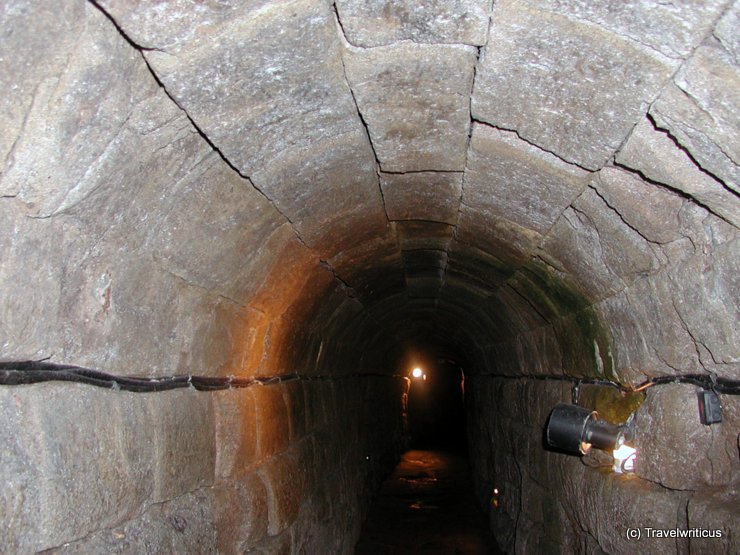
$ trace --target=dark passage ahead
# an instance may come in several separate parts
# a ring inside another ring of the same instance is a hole
[[[356,550],[356,555],[435,554],[498,554],[488,530],[487,519],[476,504],[467,461],[462,454],[455,452],[413,450],[405,453],[392,475],[385,481],[364,525]]]

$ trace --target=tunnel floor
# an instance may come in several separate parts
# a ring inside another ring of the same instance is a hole
[[[354,555],[423,554],[499,554],[488,530],[487,519],[477,506],[474,496],[468,463],[462,454],[450,452],[425,450],[412,450],[405,453],[391,476],[384,482],[363,526],[361,536]]]

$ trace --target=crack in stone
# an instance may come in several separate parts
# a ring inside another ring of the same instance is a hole
[[[600,192],[597,188],[592,185],[588,185],[588,188],[592,190],[602,201],[607,208],[618,217],[623,224],[636,233],[644,240],[652,245],[662,245],[666,244],[648,238],[636,227],[627,221],[617,208],[612,205],[608,201]]]
[[[411,170],[391,171],[393,170],[382,170],[381,168],[380,172],[381,174],[392,175],[410,175],[427,173],[444,174],[464,174],[464,170],[445,170],[433,169]]]
[[[60,549],[84,542],[96,534],[106,532],[114,533],[113,531],[126,525],[137,519],[142,517],[150,510],[175,501],[183,497],[190,495],[195,495],[202,490],[213,489],[214,483],[199,486],[191,490],[186,491],[174,497],[158,501],[150,502],[145,502],[140,506],[140,511],[125,520],[120,521],[118,524],[108,527],[95,529],[80,537],[71,539],[61,544],[45,548],[41,551],[37,551],[35,555],[40,555],[50,553]]]
[[[721,178],[705,168],[701,164],[694,156],[687,147],[683,145],[680,141],[669,129],[661,127],[650,113],[647,113],[646,116],[656,131],[666,136],[673,142],[675,146],[685,154],[696,168],[702,173],[708,176],[723,187],[727,191],[740,198],[740,194],[728,186],[726,182]],[[720,146],[713,143],[731,162],[732,158],[725,153]],[[678,87],[685,94],[691,98],[684,90]]]
[[[471,117],[472,122],[500,131],[514,133],[518,139],[524,142],[540,151],[553,156],[569,166],[577,168],[591,174],[598,172],[600,168],[595,170],[566,159],[554,151],[546,149],[532,141],[522,136],[517,129],[503,127],[495,125],[475,117]]]
[[[188,287],[200,290],[210,295],[213,295],[232,303],[242,308],[248,308],[246,305],[215,289],[210,289],[204,286],[195,283],[165,266],[164,260],[160,259],[155,256],[152,256],[152,260],[161,271],[174,278]]]
[[[152,48],[144,48],[135,43],[125,32],[115,19],[95,0],[87,0],[94,6],[107,18],[127,43],[133,48],[139,52],[151,75],[157,84],[178,109],[180,109],[197,133],[231,170],[244,180],[267,201],[278,214],[289,224],[294,235],[298,241],[303,247],[316,254],[315,250],[307,245],[291,218],[279,208],[276,202],[271,198],[245,174],[229,160],[227,156],[213,142],[208,136],[197,124],[185,108],[173,97],[148,61],[144,52],[158,49]],[[327,261],[325,265],[331,268],[331,272],[340,283],[350,299],[357,300],[355,296],[350,296],[349,291],[355,291],[342,280]],[[377,158],[369,136],[369,132],[355,101],[358,113],[367,133],[369,142],[378,165]],[[241,304],[227,296],[219,295],[241,306]],[[347,80],[348,87],[354,101],[354,94]],[[171,274],[188,283],[185,279],[173,273]],[[378,188],[383,196],[378,176]]]
[[[702,208],[734,228],[738,228],[738,225],[734,223],[692,195],[683,190],[666,183],[661,182],[647,176],[640,170],[630,167],[618,162],[614,162],[614,167],[621,169],[635,175],[647,183],[666,189],[692,203]]]
[[[380,181],[380,174],[383,169],[370,133],[368,124],[358,104],[355,93],[348,77],[343,53],[340,48],[340,58],[344,79],[349,91],[360,122],[363,128],[375,160],[376,169],[377,183],[386,220],[390,223],[384,196]],[[348,39],[340,18],[337,7],[335,2],[331,4],[340,40],[344,40],[348,45],[353,46]]]
[[[307,246],[292,220],[278,207],[276,203],[230,160],[200,127],[189,113],[173,96],[150,64],[144,53],[147,51],[158,50],[154,48],[144,48],[134,42],[117,22],[114,17],[110,14],[95,0],[87,0],[94,6],[107,18],[125,41],[140,54],[152,77],[169,99],[186,116],[193,128],[212,150],[217,153],[224,163],[251,186],[255,190],[267,200],[277,213],[281,215],[291,226],[293,232],[301,244]]]

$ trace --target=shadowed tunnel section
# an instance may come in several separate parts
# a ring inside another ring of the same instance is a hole
[[[42,360],[143,377],[183,374],[242,378],[296,375],[292,381],[214,392],[182,390],[143,395],[56,383],[0,388],[1,552],[98,552],[351,553],[372,495],[401,452],[409,363],[415,357],[452,361],[464,370],[467,435],[476,493],[505,552],[618,553],[634,549],[627,528],[723,530],[722,538],[646,538],[638,547],[644,553],[739,551],[740,407],[736,396],[722,395],[723,423],[700,424],[694,385],[674,383],[627,395],[603,381],[630,388],[654,377],[693,374],[740,379],[740,202],[738,198],[738,3],[726,1],[685,2],[407,1],[117,1],[47,3],[13,0],[0,8],[0,125],[0,361]],[[636,414],[638,462],[635,476],[612,475],[542,447],[542,430],[552,405],[571,401],[579,378],[578,401],[618,424]]]

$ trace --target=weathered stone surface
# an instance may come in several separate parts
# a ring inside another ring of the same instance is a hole
[[[737,325],[740,319],[740,259],[737,255],[740,250],[740,237],[731,242],[715,246],[714,251],[702,257],[698,256],[690,258],[671,270],[669,276],[674,294],[673,305],[684,326],[694,341],[701,363],[705,368],[732,379],[737,377],[740,370],[740,329]]]
[[[677,549],[676,540],[672,538],[648,538],[645,531],[647,527],[664,530],[682,527],[678,516],[685,506],[686,499],[680,492],[673,492],[643,480],[629,479],[613,474],[606,475],[576,462],[580,468],[561,460],[562,491],[567,500],[562,504],[566,513],[564,521],[570,533],[562,534],[565,541],[577,541],[578,533],[573,526],[583,526],[587,536],[593,543],[593,552],[626,553],[634,551],[637,544],[640,553],[660,555],[666,553],[675,553]],[[627,529],[640,530],[641,536],[639,542],[628,536]]]
[[[298,0],[273,5],[242,18],[232,19],[175,47],[162,51],[147,51],[147,58],[171,94],[234,164],[249,175],[269,165],[273,158],[285,151],[309,147],[327,136],[343,135],[360,126],[344,76],[334,21],[329,5],[319,0]],[[133,24],[123,19],[118,22],[126,29]],[[190,13],[183,10],[183,17]]]
[[[466,1],[456,0],[435,0],[421,4],[410,0],[394,1],[384,0],[361,1],[357,0],[338,0],[336,4],[341,26],[349,42],[355,46],[369,47],[385,45],[402,40],[410,40],[417,43],[460,43],[479,46],[486,43],[490,10],[490,2],[483,0]]]
[[[250,468],[254,465],[257,457],[257,427],[254,398],[247,389],[235,389],[213,393],[213,401],[215,425],[215,443],[217,450],[216,454],[215,471],[217,477],[222,479],[229,478],[239,478]]]
[[[247,0],[220,2],[201,2],[197,0],[176,0],[164,3],[154,2],[147,0],[100,0],[99,4],[125,29],[127,35],[134,43],[143,48],[163,50],[173,48],[209,35],[220,26],[231,20],[247,17],[269,3],[269,0]]]
[[[525,0],[528,4],[569,17],[578,21],[588,21],[605,28],[618,35],[659,51],[664,55],[673,58],[686,58],[708,33],[719,15],[728,4],[727,0],[694,1],[670,3],[666,3],[659,0],[630,0],[614,3],[609,0],[557,0],[553,1],[541,0]]]
[[[617,153],[616,162],[637,170],[643,175],[650,179],[683,191],[714,212],[720,215],[737,226],[740,226],[740,200],[735,192],[727,189],[724,184],[701,170],[691,159],[687,153],[679,148],[666,132],[657,130],[647,119],[638,123],[623,148]]]
[[[169,392],[158,398],[104,390],[81,385],[44,384],[37,386],[1,389],[0,406],[4,420],[2,460],[3,492],[1,498],[3,514],[8,515],[0,529],[0,542],[15,552],[34,552],[80,538],[96,530],[116,526],[137,514],[143,504],[171,499],[204,485],[211,485],[213,477],[212,428],[207,397],[195,401],[192,391]]]
[[[70,20],[50,32],[49,43],[39,44],[35,54],[24,54],[18,61],[24,63],[24,78],[20,84],[2,83],[11,93],[4,102],[11,105],[1,111],[10,118],[7,137],[12,140],[3,153],[4,167],[0,182],[0,195],[16,196],[26,204],[31,215],[47,216],[73,206],[96,190],[107,177],[103,175],[110,157],[121,160],[130,146],[123,143],[136,141],[136,128],[127,121],[132,117],[140,123],[148,106],[158,103],[164,114],[151,116],[158,127],[177,117],[168,106],[162,106],[160,92],[138,53],[129,46],[97,9],[83,3],[71,3],[60,20],[77,18],[81,23],[73,28]],[[30,45],[38,41],[41,33],[26,25],[37,17],[41,23],[52,17],[39,7],[38,13],[16,8],[8,11],[7,31],[19,39],[18,51],[35,51]],[[176,136],[177,130],[170,128],[142,140],[146,149],[166,146],[160,141],[165,135]],[[45,54],[58,46],[52,41],[58,31],[67,36],[59,42],[59,51]],[[3,56],[4,63],[14,63],[15,56]],[[88,55],[77,57],[78,51],[84,51]]]
[[[712,532],[712,535],[705,538],[693,536],[690,540],[690,552],[701,553],[736,553],[740,548],[740,524],[737,517],[737,509],[740,499],[736,489],[735,491],[698,493],[692,496],[687,507],[688,519],[688,527]]]
[[[237,481],[228,481],[221,483],[214,488],[216,503],[217,532],[219,551],[226,553],[241,553],[259,543],[267,534],[268,513],[267,500],[267,491],[261,478],[256,473],[240,477]]]
[[[581,285],[582,290],[599,299],[616,292],[636,279],[653,273],[659,269],[661,262],[651,244],[634,229],[624,224],[621,216],[601,198],[595,189],[589,188],[564,212],[542,244],[546,259],[559,269],[568,273]]]
[[[40,100],[52,97],[53,85],[60,77],[56,70],[63,65],[66,57],[82,33],[82,29],[90,9],[82,2],[70,2],[61,7],[41,4],[13,6],[5,5],[0,13],[0,28],[3,38],[3,51],[14,55],[3,55],[0,61],[0,83],[3,93],[0,103],[0,127],[3,131],[0,137],[0,164],[4,174],[13,163],[13,151],[24,134],[29,112],[33,111],[36,95]],[[3,194],[18,189],[18,185],[10,186],[0,180]]]
[[[740,24],[740,3],[734,1],[714,28],[714,36],[720,41],[722,45],[733,57],[736,65],[740,63],[740,39],[736,31]]]
[[[635,446],[638,450],[636,473],[641,477],[658,483],[672,489],[693,490],[708,486],[726,486],[737,481],[737,470],[740,465],[737,454],[727,450],[725,445],[733,443],[737,429],[738,403],[732,396],[722,397],[722,403],[725,407],[722,424],[704,426],[699,419],[697,387],[688,385],[666,385],[648,390],[647,397],[636,417],[637,426]],[[733,404],[733,411],[727,410],[729,404]]]
[[[638,177],[617,169],[605,168],[598,173],[593,185],[598,194],[624,221],[626,225],[635,229],[648,241],[663,244],[678,240],[683,237],[683,228],[678,214],[685,201],[678,195],[664,188],[647,183]]]
[[[495,3],[489,42],[485,48],[477,71],[472,104],[472,116],[496,126],[517,131],[521,137],[569,161],[591,169],[599,169],[613,155],[642,113],[646,104],[652,101],[662,85],[675,69],[674,63],[650,50],[639,47],[595,26],[574,21],[559,15],[538,10],[518,2],[503,1]]]
[[[281,452],[286,449],[289,443],[289,417],[280,386],[256,386],[248,389],[253,396],[257,421],[257,445],[259,458],[264,459]]]
[[[364,131],[357,128],[346,134],[325,133],[324,137],[318,138],[307,148],[286,152],[278,156],[271,166],[254,174],[252,180],[275,204],[277,208],[291,220],[305,242],[319,251],[325,260],[371,239],[385,234],[388,222],[383,208],[381,194],[370,144]]]
[[[395,174],[381,173],[380,180],[386,211],[390,220],[421,220],[445,223],[453,225],[456,223],[462,186],[462,173],[452,172],[417,172],[419,173]]]
[[[461,203],[460,214],[456,237],[459,242],[467,244],[479,249],[500,260],[509,267],[516,268],[528,258],[528,254],[534,250],[542,239],[541,235],[534,231],[523,227],[503,218],[497,217],[485,210],[478,210]]]
[[[124,554],[149,553],[212,553],[217,551],[216,524],[213,507],[219,502],[210,488],[203,488],[163,503],[150,506],[139,516],[115,528],[96,531],[78,541],[66,543],[45,552],[54,555],[83,555],[91,553],[117,553]]]
[[[169,39],[164,28],[155,32],[163,34],[162,44],[146,55],[168,90],[231,162],[253,178],[254,182],[295,225],[304,240],[312,246],[319,246],[327,258],[367,235],[336,232],[327,237],[327,230],[352,219],[363,220],[368,234],[380,234],[385,223],[370,144],[366,139],[345,79],[332,12],[322,1],[300,1],[263,6],[258,2],[235,8],[204,8],[191,25],[192,34],[187,40]],[[160,16],[179,21],[193,18],[187,4],[177,4],[138,13],[117,5],[110,9],[125,30],[136,26],[138,19],[161,11]],[[158,42],[153,35],[145,40]]]
[[[153,401],[153,419],[157,423],[155,441],[156,464],[153,496],[158,500],[172,499],[200,487],[213,485],[215,474],[216,451],[213,431],[215,426],[211,396],[203,395],[193,389],[166,392]]]
[[[260,469],[260,474],[265,482],[268,494],[268,534],[274,536],[286,529],[294,520],[297,514],[305,492],[306,480],[306,469],[299,456],[299,452],[294,449],[272,460]]]
[[[344,56],[347,75],[359,108],[365,121],[382,170],[396,172],[437,170],[444,171],[460,171],[464,169],[469,123],[469,95],[471,90],[476,53],[474,48],[460,45],[422,45],[403,43],[402,44],[368,49],[348,47]]]
[[[589,173],[577,167],[565,163],[556,157],[522,141],[515,133],[502,131],[480,124],[474,124],[473,132],[463,190],[462,202],[469,207],[484,211],[544,235],[563,211],[586,187]]]
[[[420,248],[427,248],[446,249],[452,239],[454,227],[446,224],[426,221],[411,221],[399,221],[394,224],[397,231],[399,245],[401,249],[408,250]]]
[[[481,286],[496,287],[502,284],[514,271],[497,258],[475,247],[461,243],[457,241],[452,241],[448,250],[448,275],[457,275],[464,276],[466,280],[480,283]]]
[[[266,272],[272,253],[262,249],[285,220],[249,183],[224,164],[216,154],[212,154],[202,166],[202,175],[195,167],[182,187],[175,187],[171,193],[181,200],[172,204],[169,210],[157,224],[156,231],[152,232],[145,247],[172,272],[193,284],[240,301],[246,301],[255,292]]]
[[[717,41],[710,41],[697,49],[694,54],[681,68],[674,79],[674,84],[666,88],[651,107],[650,112],[659,129],[667,129],[680,145],[685,148],[702,168],[723,181],[726,186],[736,192],[740,192],[740,170],[737,165],[740,160],[740,141],[738,134],[740,123],[737,108],[740,103],[740,73],[733,59]]]

